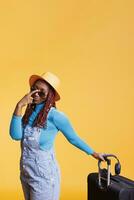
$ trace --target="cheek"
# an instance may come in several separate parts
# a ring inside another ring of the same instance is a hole
[[[48,96],[48,94],[47,94],[43,97],[41,97],[42,100],[46,100]]]

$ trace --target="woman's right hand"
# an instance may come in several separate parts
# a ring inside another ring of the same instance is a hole
[[[14,111],[14,115],[19,116],[23,115],[22,114],[22,107],[26,106],[27,105],[32,103],[33,102],[33,98],[32,95],[40,90],[35,90],[33,91],[32,91],[25,95],[17,104]]]
[[[32,91],[25,95],[18,103],[19,106],[22,107],[32,103],[33,102],[33,98],[32,95],[40,90],[35,90],[33,91]]]

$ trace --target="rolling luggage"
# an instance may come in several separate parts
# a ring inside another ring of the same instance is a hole
[[[107,164],[107,169],[103,168],[102,170],[101,167],[101,162],[99,159],[98,164],[98,173],[92,173],[88,175],[87,179],[88,185],[87,183],[88,188],[87,186],[88,195],[87,193],[88,200],[134,200],[134,181],[119,175],[121,170],[121,166],[119,161],[117,157],[115,155],[111,154],[107,154],[105,157],[105,160]],[[117,161],[117,162],[115,165],[115,175],[110,174],[111,160],[109,157],[114,157]]]

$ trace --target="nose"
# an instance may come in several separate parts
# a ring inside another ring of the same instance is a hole
[[[39,95],[37,91],[36,93],[34,93],[35,98],[36,97],[39,97]]]

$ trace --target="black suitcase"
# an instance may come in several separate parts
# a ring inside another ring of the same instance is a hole
[[[87,198],[88,196],[88,200],[134,200],[134,181],[133,181],[122,176],[119,176],[121,168],[120,162],[116,156],[112,154],[107,154],[105,157],[105,159],[107,163],[107,169],[103,168],[102,170],[100,166],[101,165],[101,161],[98,161],[98,173],[93,173],[89,174],[87,179],[88,185],[87,183],[88,188],[87,189],[88,193]],[[111,161],[108,157],[112,157],[116,158],[118,162],[115,165],[115,175],[111,175],[110,171]]]

